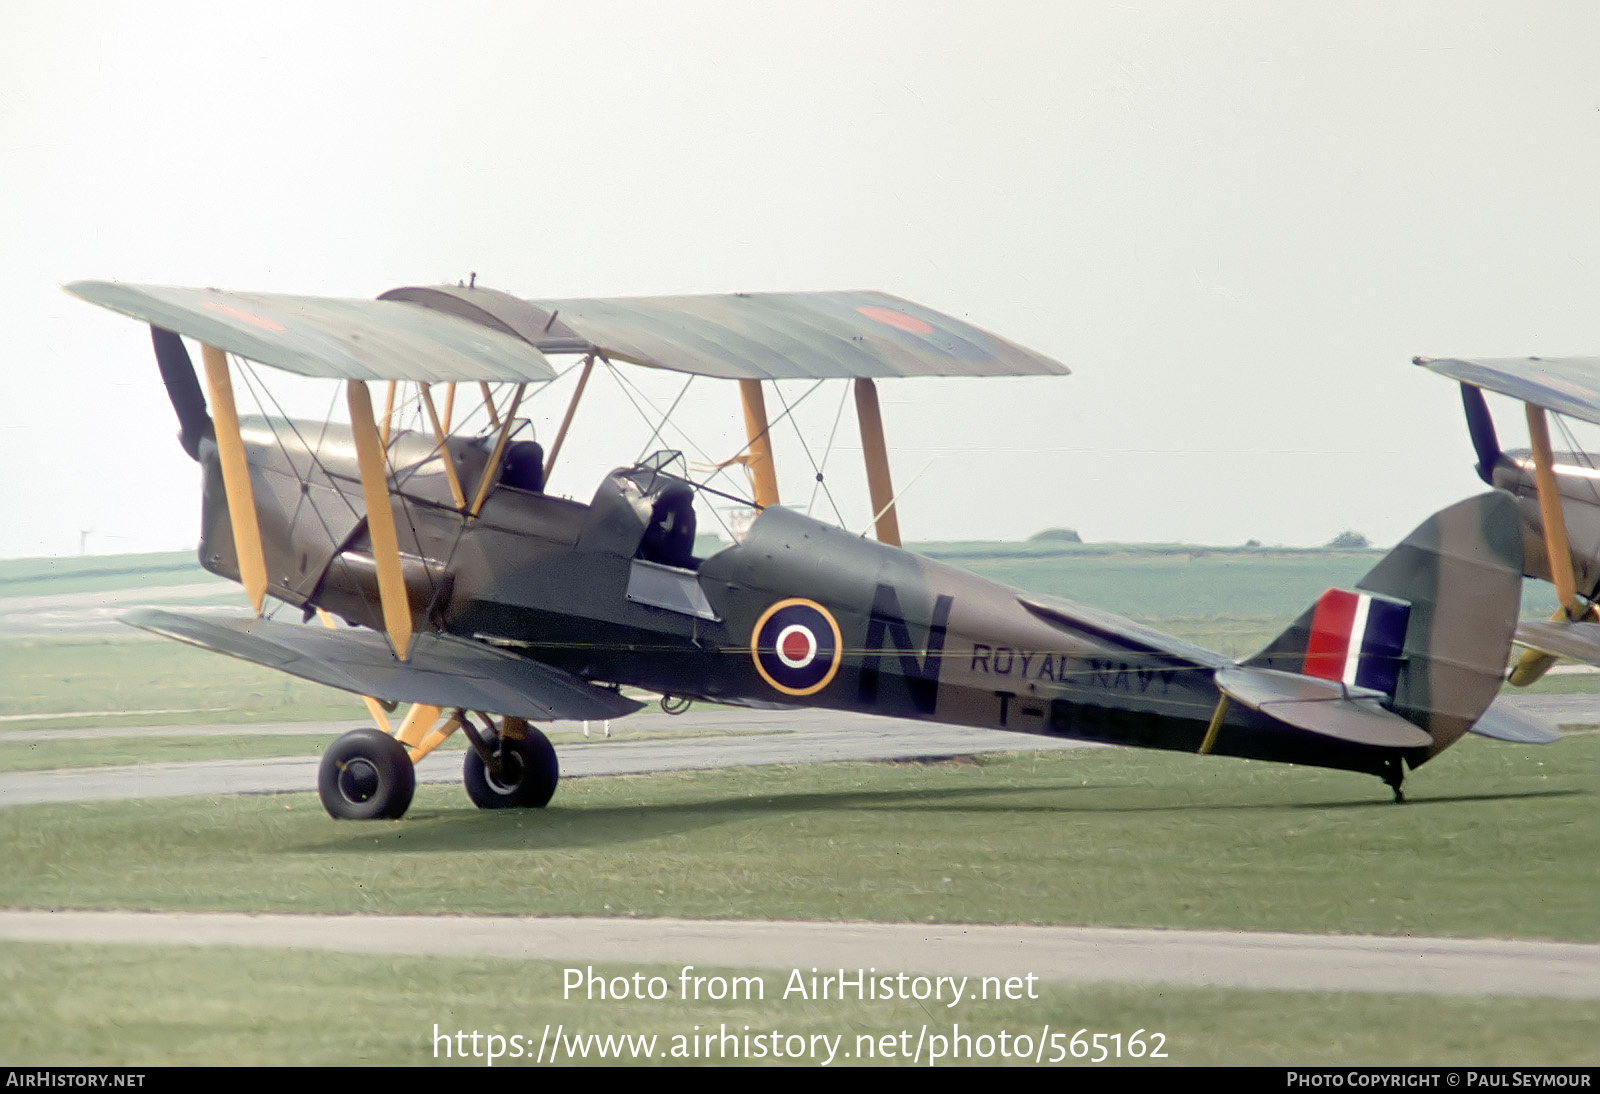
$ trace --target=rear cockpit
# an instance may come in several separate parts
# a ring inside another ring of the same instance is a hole
[[[652,454],[635,465],[613,471],[602,482],[591,505],[591,516],[579,545],[675,569],[696,571],[701,561],[694,553],[698,523],[694,507],[696,486],[687,476],[687,467],[681,452],[665,451]]]

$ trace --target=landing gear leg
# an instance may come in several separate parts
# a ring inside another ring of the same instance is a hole
[[[1385,761],[1383,772],[1380,777],[1393,791],[1393,801],[1397,804],[1404,803],[1405,798],[1402,786],[1404,779],[1404,770],[1402,762],[1399,758],[1393,758]]]
[[[548,804],[559,782],[559,765],[554,749],[544,734],[521,719],[504,718],[497,736],[492,725],[486,725],[487,733],[474,726],[464,713],[457,712],[472,745],[464,760],[463,780],[470,799],[480,808],[538,808]]]

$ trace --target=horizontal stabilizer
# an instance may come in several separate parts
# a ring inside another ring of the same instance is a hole
[[[1556,621],[1524,621],[1517,625],[1515,639],[1519,645],[1594,665],[1600,665],[1600,624]]]
[[[597,720],[621,717],[641,709],[642,704],[586,682],[562,670],[464,639],[433,633],[418,635],[405,662],[395,658],[382,634],[364,629],[338,629],[258,619],[221,619],[146,608],[123,615],[123,622],[152,632],[342,690],[394,702],[418,703],[535,720]]]
[[[338,299],[87,281],[68,284],[67,290],[82,299],[263,364],[310,377],[352,380],[538,382],[554,379],[555,372],[541,351],[516,336],[461,318],[402,301]]]
[[[1417,748],[1432,744],[1432,738],[1415,724],[1376,705],[1382,694],[1320,678],[1265,668],[1239,666],[1217,670],[1215,683],[1228,698],[1297,729],[1353,743],[1380,747]]]
[[[1502,698],[1495,701],[1470,731],[1483,736],[1512,743],[1531,744],[1548,744],[1560,740],[1562,736],[1559,729],[1541,719],[1518,708]]]

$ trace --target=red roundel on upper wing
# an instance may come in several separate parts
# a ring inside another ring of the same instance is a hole
[[[871,305],[863,305],[856,309],[859,314],[902,331],[924,335],[932,333],[934,329],[930,324],[914,316],[888,308]]]
[[[201,302],[209,309],[273,332],[280,333],[286,330],[285,326],[276,320],[218,301],[208,300]]]

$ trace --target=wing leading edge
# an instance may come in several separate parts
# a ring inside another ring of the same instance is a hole
[[[884,293],[865,291],[705,295],[524,301],[492,289],[469,286],[406,287],[389,291],[374,301],[80,281],[66,289],[85,300],[255,361],[306,376],[353,380],[536,382],[555,377],[546,353],[588,353],[670,371],[727,379],[756,380],[955,376],[982,377],[1067,374],[1061,363],[938,311]]]
[[[1573,418],[1600,424],[1600,357],[1462,359],[1417,357],[1414,363],[1459,382],[1481,388]]]
[[[540,721],[613,719],[639,710],[643,705],[608,689],[597,687],[561,670],[464,639],[435,633],[418,635],[406,661],[396,660],[382,634],[356,629],[337,630],[259,619],[220,619],[142,608],[124,616],[122,621],[148,631],[346,691],[395,702],[421,703],[448,709],[457,708]]]
[[[326,379],[443,382],[539,382],[555,378],[555,372],[539,348],[522,338],[484,324],[398,300],[355,300],[82,281],[69,284],[66,290],[87,301],[258,362],[296,374]]]
[[[938,311],[878,291],[771,293],[534,301],[608,356],[642,365],[719,378],[760,380],[934,376],[1003,376],[1068,374],[1060,363]]]

